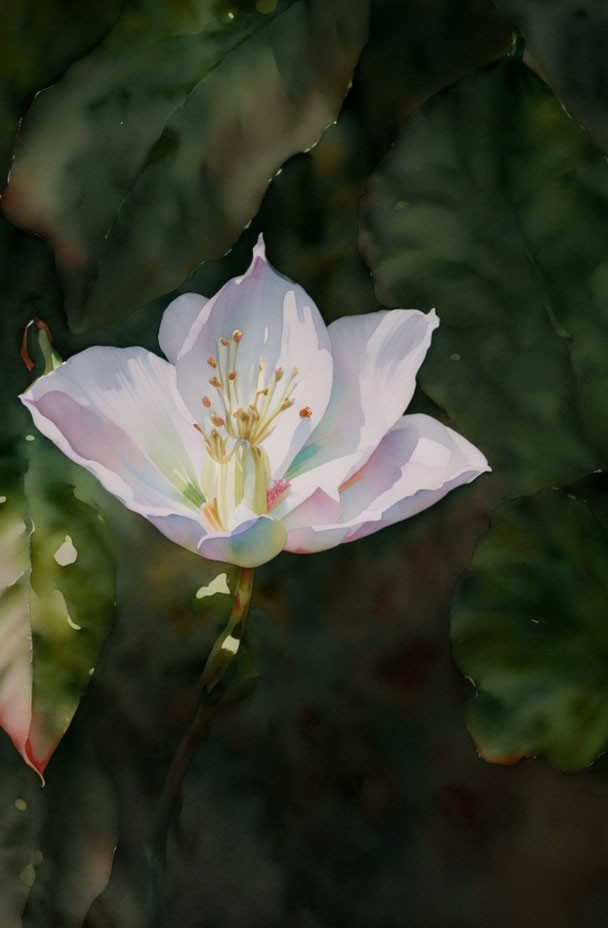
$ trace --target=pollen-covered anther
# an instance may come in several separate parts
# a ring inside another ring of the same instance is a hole
[[[312,416],[312,411],[310,407],[306,406],[299,411],[299,414],[300,418],[304,419],[309,418]]]
[[[243,422],[247,422],[250,417],[248,413],[240,407],[234,412],[234,417]]]
[[[275,373],[275,378],[276,382],[280,381],[282,378],[284,373],[283,369],[279,367],[280,368],[276,368]]]
[[[202,399],[202,403],[204,407],[209,408],[211,407],[211,402],[209,398],[210,397],[204,396]]]
[[[237,329],[232,334],[232,340],[236,343],[238,344],[241,340],[243,336],[243,335],[242,331]]]
[[[212,422],[215,426],[219,428],[224,426],[225,422],[223,418],[214,413],[211,413],[210,418]]]
[[[221,388],[221,383],[217,377],[212,377],[209,381],[210,385],[215,387],[217,388]]]
[[[204,435],[204,431],[201,426],[197,423],[193,423],[193,428],[199,432],[200,433]]]
[[[234,381],[235,380],[237,375],[235,370],[231,370],[228,374],[228,377],[230,381]]]
[[[215,359],[211,356],[210,355],[207,359],[207,363],[213,368],[217,368],[217,363]]]
[[[220,340],[221,345],[225,347],[228,346],[229,342],[225,337],[221,337]]]

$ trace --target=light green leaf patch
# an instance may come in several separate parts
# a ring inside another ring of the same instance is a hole
[[[441,324],[419,377],[423,389],[485,453],[510,495],[575,481],[598,466],[607,450],[605,426],[608,406],[608,165],[584,132],[564,111],[546,86],[519,62],[507,60],[467,77],[449,91],[432,99],[405,123],[394,148],[372,180],[363,212],[361,243],[372,270],[378,297],[388,305],[437,309]]]
[[[592,762],[608,743],[608,537],[585,502],[566,496],[561,491],[547,490],[535,496],[507,502],[494,512],[490,530],[478,545],[469,571],[463,575],[452,605],[453,656],[461,669],[477,686],[477,694],[467,713],[467,725],[482,758],[495,763],[514,763],[524,756],[543,755],[566,772],[578,771]]]
[[[18,455],[4,457],[0,465],[0,488],[5,499],[0,508],[0,542],[2,558],[0,572],[0,723],[28,764],[42,776],[51,755],[69,725],[89,681],[112,622],[115,598],[115,564],[111,539],[103,515],[93,503],[84,502],[91,481],[88,474],[65,459],[51,444],[38,435],[20,447]]]

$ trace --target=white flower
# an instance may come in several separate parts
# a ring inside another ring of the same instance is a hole
[[[251,568],[266,562],[284,549],[298,553],[317,552],[364,536],[425,509],[455,487],[490,469],[484,456],[464,438],[427,415],[402,415],[415,390],[415,378],[438,322],[434,311],[392,310],[341,318],[326,327],[313,301],[301,287],[276,273],[268,264],[261,236],[246,275],[230,280],[211,300],[195,294],[182,295],[166,307],[158,339],[167,361],[142,348],[94,347],[81,352],[35,383],[21,396],[39,429],[71,459],[87,468],[127,507],[143,515],[172,540],[208,558]]]

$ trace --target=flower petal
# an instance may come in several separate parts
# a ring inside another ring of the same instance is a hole
[[[168,304],[163,314],[158,335],[159,346],[168,360],[174,364],[197,317],[208,301],[204,296],[194,293],[186,293],[181,295]]]
[[[430,344],[432,333],[439,323],[434,310],[427,314],[414,310],[395,309],[337,319],[329,327],[334,363],[334,379],[331,399],[322,422],[293,462],[286,479],[291,481],[294,498],[306,496],[319,485],[337,498],[338,487],[364,463],[386,433],[402,415],[414,393],[417,373]]]
[[[241,525],[234,532],[216,533],[204,537],[198,547],[199,553],[206,558],[245,567],[257,567],[275,557],[284,547],[287,538],[287,534],[281,523],[267,516],[261,516]]]
[[[141,514],[162,516],[180,513],[191,519],[198,511],[197,490],[200,494],[198,479],[205,451],[203,441],[193,428],[192,421],[176,389],[175,370],[171,364],[142,348],[93,347],[75,355],[53,372],[37,380],[20,398],[30,410],[36,426],[70,458],[93,473],[103,485],[129,508]]]
[[[207,533],[205,527],[193,512],[191,518],[182,514],[158,515],[146,515],[147,519],[163,534],[173,542],[194,553],[199,553],[199,546]]]
[[[336,522],[303,526],[299,507],[282,520],[288,532],[286,550],[302,553],[324,550],[342,542],[355,540],[426,509],[459,485],[470,482],[483,472],[490,470],[486,458],[470,442],[433,418],[420,414],[403,416],[387,434],[365,464],[343,486],[339,497],[344,512]]]
[[[176,362],[178,388],[193,415],[205,428],[208,414],[201,402],[203,395],[210,395],[217,413],[223,415],[221,402],[215,388],[208,384],[215,371],[206,364],[207,357],[217,358],[219,338],[229,339],[235,330],[242,332],[236,365],[239,403],[245,408],[253,399],[257,389],[260,358],[264,359],[265,378],[270,377],[276,368],[283,369],[283,379],[277,386],[278,397],[286,389],[292,370],[297,367],[296,385],[289,393],[295,403],[274,419],[274,430],[262,443],[269,457],[272,478],[281,477],[322,417],[327,407],[331,390],[333,367],[330,342],[326,327],[314,302],[300,286],[276,273],[266,260],[262,237],[253,250],[253,261],[244,276],[228,281],[206,305],[194,323]],[[300,410],[306,410],[307,416],[300,416]]]

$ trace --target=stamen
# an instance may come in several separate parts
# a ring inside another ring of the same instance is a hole
[[[244,333],[236,328],[229,337],[217,337],[215,355],[206,359],[215,372],[208,383],[218,391],[214,403],[207,394],[200,399],[213,427],[210,432],[198,425],[193,426],[204,436],[208,454],[203,477],[209,501],[202,513],[206,523],[215,529],[231,520],[234,507],[244,498],[255,512],[266,512],[286,491],[288,484],[280,483],[268,491],[270,472],[267,455],[261,444],[276,428],[275,421],[281,412],[293,406],[298,370],[295,366],[288,377],[281,366],[267,371],[266,359],[259,357],[257,383],[253,396],[242,396],[244,383],[237,359],[239,345]],[[312,410],[306,406],[299,410],[300,419],[312,417]]]
[[[260,358],[258,365],[258,373],[256,391],[260,392],[264,385],[264,368],[265,366],[263,358]]]
[[[213,531],[221,531],[222,529],[218,513],[216,497],[201,505],[200,509],[203,516],[212,530]]]
[[[203,435],[205,435],[204,431],[201,426],[197,423],[193,423],[193,428]]]

